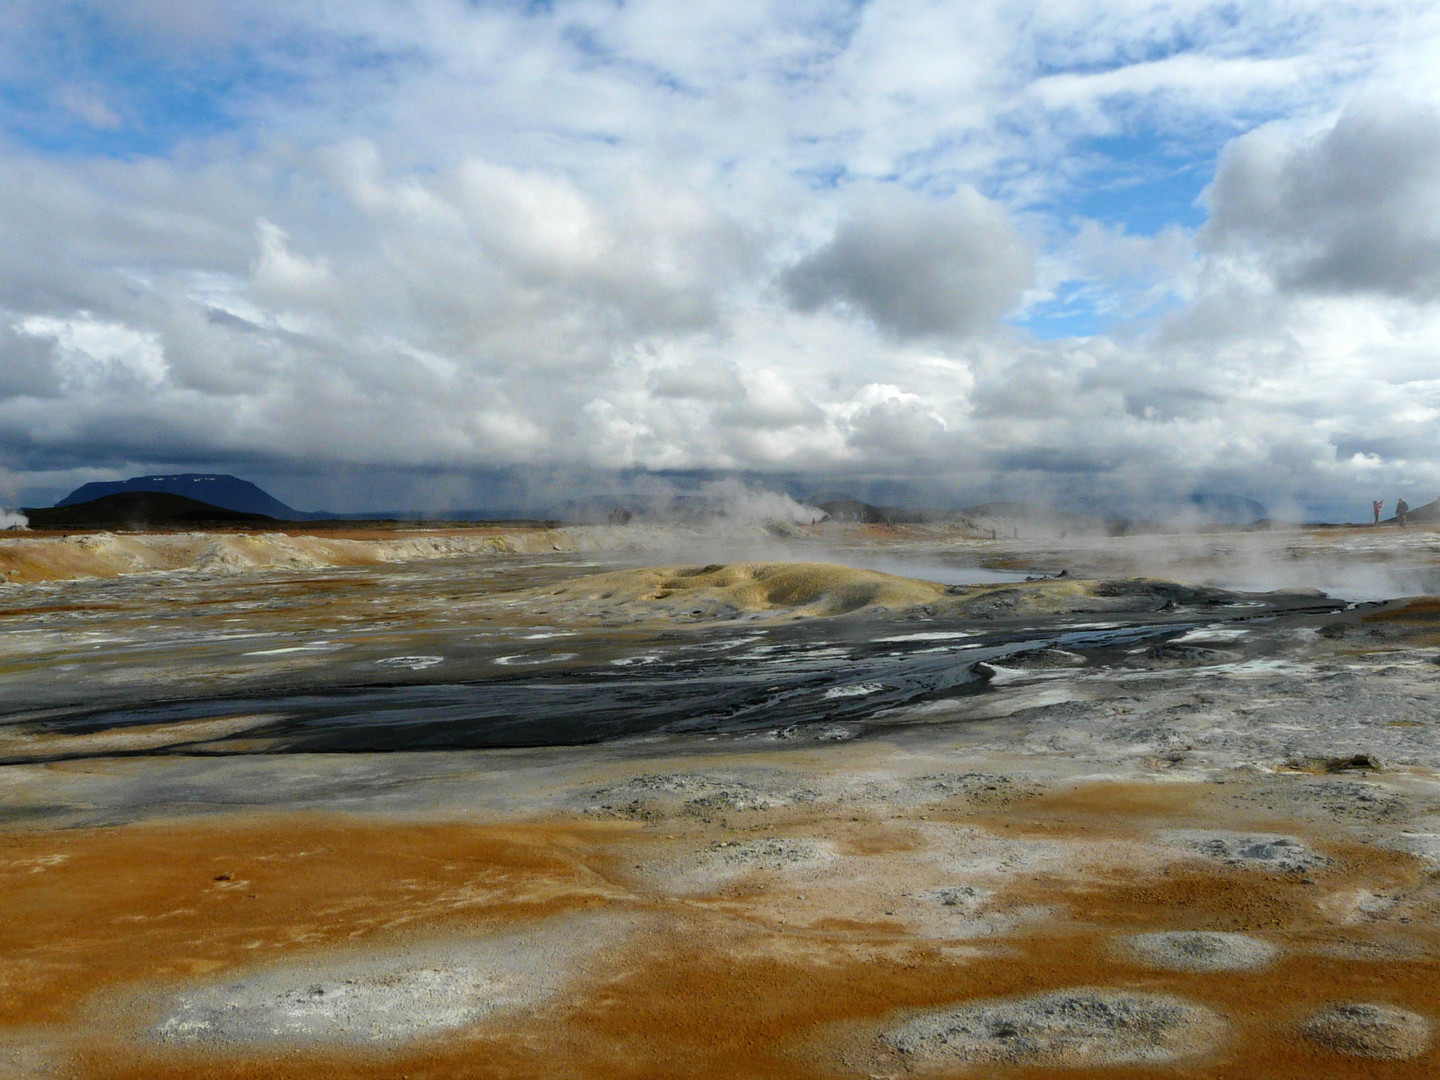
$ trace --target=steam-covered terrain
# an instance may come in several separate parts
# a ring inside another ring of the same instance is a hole
[[[0,1077],[587,1076],[1426,1077],[1440,1065],[1440,772],[1440,541],[1429,531],[1385,528],[1100,538],[978,538],[956,528],[733,524],[724,530],[631,527],[37,536],[0,540],[0,821]]]

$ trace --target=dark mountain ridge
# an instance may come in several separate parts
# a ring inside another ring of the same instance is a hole
[[[253,483],[228,474],[200,474],[187,473],[133,477],[124,481],[86,483],[55,504],[57,508],[89,503],[104,497],[125,493],[163,493],[187,498],[209,506],[245,514],[256,514],[279,520],[305,520],[318,516],[297,511],[272,496]]]
[[[107,494],[89,501],[47,508],[25,508],[30,528],[104,528],[170,526],[179,527],[223,526],[234,527],[266,527],[278,524],[275,518],[266,515],[240,512],[213,505],[188,497],[161,492],[124,492]]]

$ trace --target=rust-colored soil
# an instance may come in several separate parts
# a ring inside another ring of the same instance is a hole
[[[609,824],[511,826],[482,829],[453,825],[374,825],[310,817],[299,819],[262,818],[238,822],[12,834],[0,840],[0,1024],[48,1022],[72,1016],[78,1001],[98,988],[130,981],[186,977],[270,958],[291,950],[360,939],[420,923],[433,927],[482,926],[515,918],[531,918],[601,901],[610,890],[586,868],[583,854],[623,827]]]
[[[862,1075],[877,1027],[897,1010],[1085,985],[1174,993],[1207,1004],[1229,1019],[1233,1037],[1208,1058],[1167,1067],[1082,1070],[998,1068],[971,1074],[1029,1080],[1064,1077],[1418,1078],[1436,1075],[1440,1054],[1405,1062],[1358,1062],[1312,1049],[1295,1032],[1299,1018],[1333,1000],[1385,1001],[1432,1015],[1440,998],[1440,958],[1428,927],[1337,923],[1318,900],[1354,885],[1404,894],[1424,887],[1425,873],[1413,859],[1353,844],[1320,844],[1333,861],[1313,875],[1256,872],[1180,858],[1145,876],[1124,866],[1020,875],[1002,891],[1004,904],[1049,906],[1056,916],[1010,935],[962,942],[922,938],[889,912],[848,910],[840,899],[828,919],[787,927],[787,903],[823,885],[764,878],[688,900],[625,886],[618,872],[666,850],[698,848],[708,841],[704,825],[673,820],[658,828],[564,818],[523,824],[407,824],[295,815],[79,831],[10,833],[0,846],[0,1037],[28,1026],[79,1032],[65,1049],[79,1076],[127,1078],[620,1077],[814,1077]],[[549,1007],[435,1041],[380,1052],[209,1053],[144,1047],[100,991],[129,984],[169,985],[328,944],[386,942],[413,932],[496,929],[579,908],[643,913],[640,933]],[[1073,794],[1016,803],[1007,836],[1090,840],[1177,825],[1200,812],[1193,789],[1097,784]],[[1141,968],[1112,949],[1114,935],[1154,929],[1244,930],[1284,945],[1285,958],[1261,971],[1199,974]],[[880,822],[847,817],[835,830],[848,857],[888,879],[906,859],[925,857]],[[1355,960],[1361,948],[1393,944],[1397,931],[1416,947],[1384,959]],[[1336,958],[1334,945],[1352,945],[1351,958]]]
[[[1430,597],[1416,600],[1364,616],[1362,622],[1390,622],[1426,624],[1440,622],[1440,598]]]

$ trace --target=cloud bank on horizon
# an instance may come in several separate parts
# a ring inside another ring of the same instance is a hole
[[[611,470],[887,479],[979,500],[1002,494],[1131,503],[1204,491],[1357,518],[1375,497],[1426,501],[1440,490],[1440,10],[1430,1],[1220,3],[1098,0],[746,0],[684,4],[654,0],[285,0],[0,0],[0,502],[153,469],[228,467],[271,478],[288,502],[313,505],[327,471],[439,476],[513,468],[591,475]]]

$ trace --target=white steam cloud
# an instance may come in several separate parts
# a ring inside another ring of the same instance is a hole
[[[780,521],[792,524],[809,524],[825,517],[824,511],[782,493],[751,488],[737,481],[726,480],[704,486],[704,494],[718,503],[720,513],[729,518],[744,521]]]
[[[25,529],[29,526],[28,518],[24,514],[17,511],[13,512],[0,509],[0,530]]]

